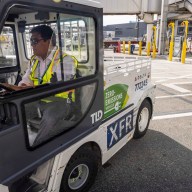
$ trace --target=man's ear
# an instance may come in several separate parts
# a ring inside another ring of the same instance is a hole
[[[48,39],[47,42],[49,46],[52,46],[52,42],[51,39]]]

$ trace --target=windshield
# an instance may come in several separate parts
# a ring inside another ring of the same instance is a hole
[[[88,33],[94,32],[92,31],[88,31],[86,24],[93,25],[93,21],[91,18],[85,17],[82,19],[77,18],[73,18],[75,16],[67,15],[68,19],[66,19],[66,14],[60,14],[60,22],[59,22],[61,30],[61,45],[64,52],[71,55],[75,56],[79,63],[83,63],[88,62],[88,53],[89,55],[88,48],[88,44],[87,46],[88,40]],[[38,26],[38,25],[31,24],[30,26],[30,24],[26,26],[25,31],[25,44],[22,46],[25,46],[27,59],[29,59],[33,54],[32,47],[30,43],[30,36],[31,36],[30,32],[33,27]],[[59,45],[58,39],[59,39],[58,35],[58,31],[57,27],[58,23],[54,22],[52,22],[48,24],[56,33],[56,37],[57,45]],[[89,34],[89,38],[91,38],[91,34]],[[73,19],[71,19],[72,16]]]

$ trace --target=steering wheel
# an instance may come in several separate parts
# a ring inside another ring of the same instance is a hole
[[[3,88],[4,90],[10,92],[14,91],[15,90],[11,88],[6,86],[5,85],[0,83],[0,90],[1,92]]]

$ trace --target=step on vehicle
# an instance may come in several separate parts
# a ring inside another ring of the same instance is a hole
[[[33,1],[29,0],[7,0],[0,2],[0,118],[0,192],[40,192],[44,191],[65,192],[75,192],[88,191],[96,178],[98,167],[104,164],[132,138],[140,138],[145,135],[153,112],[154,96],[154,86],[151,82],[151,60],[114,61],[104,60],[103,47],[103,9],[100,1],[71,0],[58,2],[50,0]],[[26,72],[27,68],[31,66],[31,74],[35,64],[31,62],[34,52],[32,45],[37,44],[41,41],[46,42],[46,39],[38,40],[31,39],[31,30],[38,25],[46,25],[51,27],[55,33],[56,46],[58,50],[58,63],[61,80],[53,81],[46,83],[17,90],[12,88],[17,86]],[[76,59],[75,75],[70,80],[66,78],[67,69],[63,57],[63,52]],[[67,98],[58,98],[57,95],[67,95]],[[37,104],[45,104],[43,111]],[[72,100],[70,93],[74,96]]]

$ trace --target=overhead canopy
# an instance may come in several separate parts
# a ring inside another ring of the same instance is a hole
[[[99,7],[103,7],[104,14],[131,14],[150,13],[159,13],[160,15],[161,9],[161,0],[118,0],[120,1],[114,0],[65,0],[68,1],[78,3],[91,6]]]
[[[160,14],[161,10],[161,0],[119,0],[121,1],[113,0],[103,0],[104,14],[130,14],[151,13],[155,13]]]
[[[68,1],[82,4],[97,7],[103,8],[103,14],[106,15],[118,15],[116,14],[123,15],[130,15],[135,14],[139,15],[139,17],[147,23],[151,23],[153,20],[152,14],[162,14],[161,11],[162,2],[167,2],[169,6],[168,11],[167,18],[172,19],[177,19],[186,18],[188,19],[192,17],[192,0],[185,0],[187,1],[181,0],[130,0],[119,0],[121,1],[113,0],[62,0],[64,1]]]

